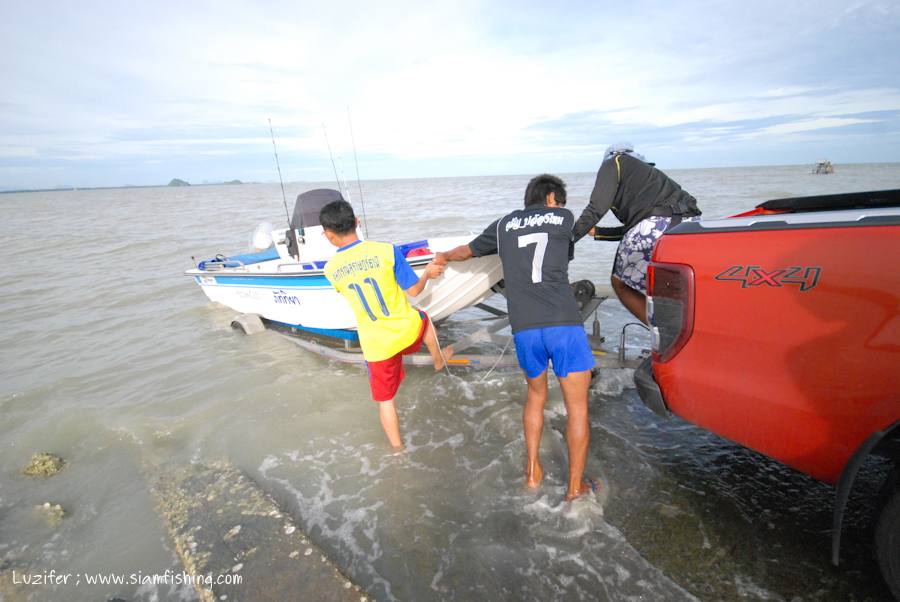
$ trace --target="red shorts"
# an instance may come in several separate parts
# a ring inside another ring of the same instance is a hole
[[[420,350],[429,320],[425,312],[419,311],[422,318],[422,325],[419,333],[415,341],[405,349],[397,354],[385,360],[367,362],[370,384],[373,400],[377,402],[389,401],[394,398],[405,375],[403,367],[402,356],[418,352]]]

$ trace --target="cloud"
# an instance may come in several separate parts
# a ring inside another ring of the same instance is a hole
[[[699,0],[668,9],[644,0],[624,4],[463,2],[380,2],[377,10],[353,2],[321,3],[170,2],[112,5],[96,2],[54,5],[52,21],[41,3],[12,3],[0,28],[0,54],[5,85],[0,94],[0,188],[33,184],[38,176],[24,168],[40,162],[69,172],[73,184],[117,184],[117,166],[132,160],[127,176],[150,183],[169,180],[175,166],[210,180],[224,169],[261,175],[273,163],[267,121],[271,116],[287,177],[329,176],[330,168],[322,125],[337,156],[352,157],[347,107],[351,107],[357,152],[368,177],[446,175],[558,165],[569,171],[593,168],[594,154],[616,138],[643,139],[662,148],[691,145],[719,150],[694,163],[708,166],[718,156],[740,157],[743,143],[783,145],[793,135],[811,136],[869,126],[895,131],[900,98],[900,8],[895,2],[840,2],[836,0],[729,4]],[[882,160],[898,160],[895,146],[881,144],[874,135],[869,147],[882,149]],[[22,166],[23,179],[17,181],[15,166]]]
[[[827,129],[843,127],[865,123],[873,123],[877,121],[872,119],[840,118],[817,118],[797,121],[775,125],[760,129],[753,132],[743,134],[744,138],[768,136],[774,136],[804,132],[809,132]]]

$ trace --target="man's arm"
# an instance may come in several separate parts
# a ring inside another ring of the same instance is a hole
[[[475,257],[480,257],[498,253],[498,226],[500,219],[493,222],[477,237],[467,244],[462,245],[445,252],[439,252],[435,254],[435,262],[444,266],[448,261],[463,261]]]
[[[427,265],[422,276],[418,277],[406,259],[396,246],[394,248],[394,276],[399,286],[408,294],[414,297],[419,295],[425,287],[428,280],[439,277],[444,272],[445,267],[433,261]]]
[[[575,241],[580,240],[592,227],[596,225],[611,207],[619,184],[615,160],[607,160],[601,164],[589,202],[576,222],[573,229]]]
[[[445,252],[440,252],[436,253],[434,262],[440,265],[445,265],[449,262],[464,261],[473,257],[474,256],[472,251],[468,244],[464,244]]]
[[[443,274],[445,266],[438,263],[436,259],[427,265],[423,274],[415,284],[405,290],[406,293],[414,297],[419,295],[425,287],[428,281],[428,280],[436,278]]]

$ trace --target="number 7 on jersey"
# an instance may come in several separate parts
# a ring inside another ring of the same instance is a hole
[[[532,261],[532,283],[538,283],[542,282],[542,270],[544,257],[548,241],[548,235],[545,231],[518,236],[518,247],[523,248],[532,244],[536,245]]]

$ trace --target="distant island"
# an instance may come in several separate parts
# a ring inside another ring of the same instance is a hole
[[[173,178],[168,184],[164,185],[160,184],[154,185],[133,185],[111,186],[87,187],[78,187],[65,185],[61,185],[53,188],[19,189],[14,189],[0,190],[0,194],[32,192],[59,192],[97,190],[115,190],[120,189],[143,188],[180,187],[214,186],[229,185],[242,185],[246,183],[241,180],[237,179],[219,182],[211,182],[205,181],[200,184],[192,184],[179,178]],[[256,184],[259,182],[247,182],[250,184]]]
[[[193,186],[188,182],[178,178],[174,178],[166,185],[170,187],[174,187]],[[228,181],[223,182],[220,184],[227,185],[240,185],[244,183],[240,180],[236,179]],[[218,185],[219,183],[204,182],[202,185]]]

